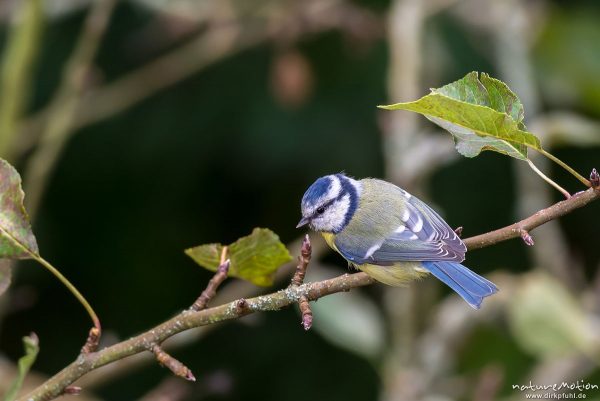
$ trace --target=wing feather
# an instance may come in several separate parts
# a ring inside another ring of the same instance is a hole
[[[365,230],[347,230],[336,237],[335,241],[338,251],[347,259],[356,264],[392,265],[396,262],[415,261],[445,261],[462,262],[466,251],[466,247],[459,237],[439,215],[425,203],[401,189],[394,186],[400,193],[396,192],[396,196],[402,196],[409,201],[403,203],[404,208],[398,216],[386,216],[397,221],[397,226],[382,233],[380,228],[373,228]],[[367,222],[380,222],[375,219],[365,218]],[[377,182],[382,184],[393,185],[382,181]]]

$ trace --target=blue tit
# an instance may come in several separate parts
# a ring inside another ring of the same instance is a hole
[[[318,178],[306,191],[301,202],[302,218],[297,227],[307,225],[315,231],[321,232],[328,245],[344,257],[348,262],[380,282],[394,286],[402,286],[413,280],[432,274],[455,291],[473,308],[478,309],[484,298],[497,292],[498,288],[491,282],[460,264],[465,259],[466,247],[460,238],[438,214],[422,201],[397,186],[385,181],[371,178],[356,180],[341,173]]]

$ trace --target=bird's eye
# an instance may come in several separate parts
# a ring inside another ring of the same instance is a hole
[[[323,214],[325,210],[325,208],[324,207],[320,207],[316,209],[317,214]]]

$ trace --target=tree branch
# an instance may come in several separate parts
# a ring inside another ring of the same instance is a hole
[[[600,197],[600,189],[596,187],[576,194],[570,198],[557,203],[545,209],[540,210],[531,216],[509,226],[490,232],[465,239],[464,241],[470,251],[471,250],[482,248],[513,238],[520,237],[523,231],[529,232],[535,228],[549,221],[563,216],[575,210],[584,206]]]
[[[238,300],[211,308],[198,311],[187,310],[146,332],[137,336],[97,352],[79,356],[77,360],[69,365],[34,391],[19,400],[33,401],[50,400],[62,394],[65,388],[90,371],[118,360],[138,353],[147,352],[149,344],[159,344],[178,333],[194,328],[234,319],[256,312],[278,310],[295,303],[304,297],[311,302],[324,296],[375,283],[374,279],[363,272],[347,274],[331,279],[297,286],[292,285],[287,288],[274,293],[243,300]],[[507,227],[463,240],[470,250],[486,247],[513,238],[520,237],[523,230],[528,232],[541,225],[584,206],[600,197],[600,189],[596,187],[588,189],[538,212],[531,216]]]
[[[196,312],[190,311],[185,311],[165,322],[142,334],[97,352],[79,356],[79,358],[30,394],[19,399],[22,401],[36,401],[49,400],[61,395],[63,389],[88,372],[122,358],[142,352],[147,351],[148,344],[160,343],[180,332],[193,328],[238,318],[253,313],[261,311],[275,311],[298,302],[301,296],[306,296],[309,301],[315,300],[327,295],[374,283],[376,281],[364,273],[347,274],[331,279],[319,282],[305,284],[297,287],[291,287],[274,293],[245,300],[244,307],[239,307],[239,300],[215,307]]]

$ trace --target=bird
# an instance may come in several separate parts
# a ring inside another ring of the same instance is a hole
[[[320,177],[306,190],[301,201],[302,217],[297,226],[299,228],[307,225],[313,230],[321,233],[328,245],[342,256],[349,264],[363,271],[379,282],[393,286],[404,286],[415,279],[419,279],[431,274],[447,285],[465,300],[473,309],[479,309],[484,298],[496,293],[498,289],[495,284],[460,264],[465,260],[466,246],[453,229],[427,204],[398,186],[384,180],[369,178],[357,180],[342,173]]]

